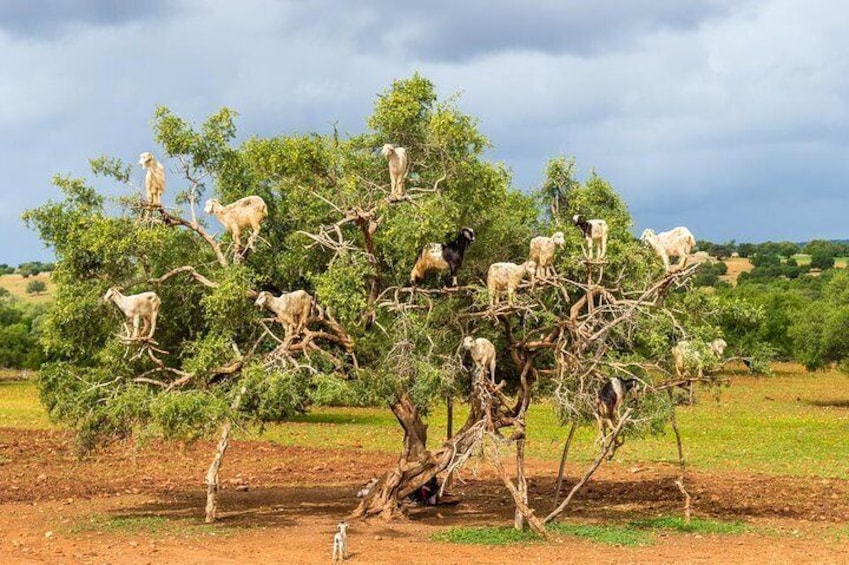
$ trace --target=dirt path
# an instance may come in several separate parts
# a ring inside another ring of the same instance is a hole
[[[184,449],[154,445],[138,450],[117,445],[86,461],[77,461],[67,436],[58,433],[0,429],[0,563],[205,563],[328,563],[334,524],[356,506],[353,491],[394,459],[387,455],[325,449],[308,450],[254,442],[236,442],[223,469],[222,521],[212,528],[201,524],[204,494],[201,478],[211,449],[207,443]],[[663,535],[647,547],[613,547],[560,536],[549,543],[498,547],[458,545],[430,541],[431,535],[449,526],[509,525],[513,509],[503,488],[484,468],[475,476],[468,472],[454,491],[463,499],[458,506],[417,509],[409,520],[392,524],[354,522],[349,530],[352,564],[484,563],[849,563],[849,481],[694,473],[688,479],[697,515],[753,523],[753,532],[731,536]],[[627,467],[614,463],[604,468],[579,499],[569,516],[569,521],[619,521],[677,513],[681,503],[672,480],[676,470],[663,464]],[[541,509],[549,508],[554,469],[550,462],[530,461],[531,499]],[[573,478],[578,468],[568,468]]]

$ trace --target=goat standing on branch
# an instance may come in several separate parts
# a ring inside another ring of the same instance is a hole
[[[582,244],[582,249],[586,259],[591,260],[595,259],[600,260],[605,258],[606,254],[609,229],[605,220],[599,219],[586,220],[580,215],[573,216],[573,223],[581,229],[585,239],[586,249]]]
[[[260,292],[255,302],[257,306],[266,308],[275,313],[278,321],[283,325],[287,339],[299,335],[305,327],[312,309],[313,297],[304,290],[296,290],[289,293],[284,293],[279,298],[266,291]]]
[[[628,392],[640,382],[636,379],[621,379],[617,377],[612,377],[603,385],[598,394],[597,403],[597,416],[599,425],[600,441],[604,442],[610,432],[615,429],[618,425],[620,417],[620,409]]]
[[[161,200],[165,187],[165,167],[149,152],[140,153],[139,163],[146,171],[144,184],[147,198],[149,204],[155,206],[161,206]]]
[[[429,243],[423,250],[419,258],[416,262],[410,274],[410,283],[415,287],[425,276],[428,271],[432,270],[449,271],[452,286],[457,287],[457,272],[462,265],[465,251],[468,245],[475,241],[475,234],[473,228],[463,227],[459,231],[455,239],[443,244],[437,243]]]
[[[488,269],[487,282],[487,288],[490,306],[494,308],[498,300],[499,294],[503,291],[507,292],[508,305],[513,306],[513,297],[517,288],[526,275],[535,271],[537,264],[533,261],[529,260],[519,265],[508,262],[501,262],[492,264]]]
[[[473,361],[478,370],[479,378],[484,379],[489,373],[490,381],[495,385],[496,351],[494,346],[487,338],[474,338],[471,336],[466,336],[463,340],[462,344],[464,348],[470,352]]]
[[[391,181],[390,200],[400,200],[404,198],[405,194],[405,182],[409,169],[409,165],[408,156],[405,148],[389,144],[385,144],[382,149],[381,153],[388,159],[390,176]]]
[[[554,258],[557,247],[563,246],[565,242],[564,233],[559,231],[554,233],[551,237],[542,236],[538,236],[531,239],[530,246],[529,260],[536,262],[536,268],[532,278],[545,278],[550,274],[555,275],[553,266]]]
[[[267,204],[260,196],[248,196],[228,205],[224,206],[216,199],[208,199],[204,208],[205,213],[215,215],[225,228],[232,236],[235,247],[235,254],[238,255],[241,249],[241,231],[249,227],[253,230],[248,241],[247,248],[254,250],[255,241],[259,234],[261,222],[268,216]]]
[[[698,343],[685,340],[681,340],[671,350],[676,373],[679,379],[692,378],[695,370],[695,376],[699,381],[703,380],[705,365],[709,365],[711,360],[705,357],[704,346],[700,347]],[[719,338],[712,341],[708,346],[709,354],[717,360],[721,359],[727,346],[725,340]],[[689,403],[693,404],[693,390],[692,383],[689,383]]]
[[[696,241],[690,230],[685,227],[677,227],[671,230],[657,234],[651,229],[646,229],[641,236],[641,240],[647,245],[653,248],[655,252],[662,260],[667,273],[685,268],[689,257],[696,245]],[[677,265],[673,268],[670,263],[670,259],[673,255],[679,257]]]
[[[151,291],[133,295],[124,295],[115,287],[111,287],[104,295],[104,301],[112,301],[119,307],[126,317],[125,328],[128,338],[133,339],[143,338],[152,340],[156,327],[156,321],[161,303],[161,299],[156,293]]]

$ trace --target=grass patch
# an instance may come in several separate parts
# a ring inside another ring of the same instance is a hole
[[[550,525],[548,530],[551,534],[583,539],[596,543],[615,546],[634,547],[651,545],[659,533],[682,533],[708,535],[735,535],[748,531],[748,527],[740,522],[723,522],[714,520],[694,518],[689,524],[679,517],[659,517],[634,520],[623,524],[595,524],[555,523]],[[437,533],[431,536],[434,541],[461,544],[490,545],[492,546],[535,543],[543,541],[531,531],[520,532],[510,527],[475,527],[459,528],[455,527]]]
[[[37,388],[34,382],[28,381],[0,380],[0,426],[22,429],[45,429],[51,427],[46,412],[39,402]]]
[[[431,536],[434,541],[461,544],[490,545],[506,545],[535,543],[543,540],[531,531],[518,531],[511,527],[453,527],[436,533]]]
[[[636,527],[631,524],[620,525],[616,524],[585,524],[555,523],[549,529],[554,533],[584,539],[600,544],[632,547],[650,545],[653,540],[652,532]]]
[[[683,533],[694,533],[706,535],[725,534],[731,535],[744,533],[750,528],[740,521],[728,522],[707,519],[693,518],[688,524],[683,518],[669,516],[634,520],[628,525],[640,529],[668,531]]]
[[[124,535],[137,535],[142,534],[157,537],[168,535],[180,537],[215,536],[228,534],[230,529],[225,527],[202,524],[186,519],[171,519],[159,516],[116,516],[94,515],[75,524],[69,529],[69,534],[96,533],[104,533]]]

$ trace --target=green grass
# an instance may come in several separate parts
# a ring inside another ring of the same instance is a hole
[[[710,535],[736,535],[746,532],[750,528],[739,522],[725,522],[694,518],[689,524],[679,517],[656,517],[636,520],[622,524],[594,524],[554,523],[547,529],[552,535],[578,538],[601,544],[630,547],[652,545],[658,534],[672,533]],[[529,531],[520,532],[510,527],[475,527],[459,528],[455,527],[438,532],[431,537],[435,541],[460,544],[501,545],[526,544],[541,542],[541,538]]]
[[[654,539],[651,531],[636,527],[631,524],[582,524],[558,523],[552,525],[549,529],[553,533],[586,540],[601,544],[632,547],[650,545]]]
[[[87,517],[77,522],[69,528],[68,533],[75,535],[89,533],[103,533],[129,535],[136,535],[143,534],[156,537],[160,537],[166,535],[182,537],[186,537],[226,535],[231,530],[225,527],[202,524],[186,519],[171,519],[159,516],[111,516],[96,514]]]
[[[808,476],[849,479],[849,444],[844,433],[849,419],[849,377],[836,371],[805,373],[796,365],[777,365],[773,377],[732,376],[732,387],[723,390],[717,401],[706,391],[699,391],[696,406],[679,408],[678,416],[688,463],[692,468],[728,472],[754,472],[783,476]],[[293,446],[313,446],[397,454],[404,436],[388,408],[317,408],[291,422],[267,426],[263,434],[239,434]],[[7,382],[0,380],[0,425],[28,428],[47,428],[50,424],[38,402],[35,385],[28,382]],[[549,461],[558,460],[566,431],[559,425],[551,405],[535,405],[529,412],[527,450],[528,456]],[[631,465],[637,463],[676,462],[677,456],[673,434],[669,430],[662,436],[642,439],[630,438],[617,453],[614,464]],[[596,428],[586,425],[577,432],[569,460],[583,465],[594,456]],[[445,405],[435,406],[429,419],[429,444],[436,447],[443,439],[446,427]],[[466,414],[464,409],[455,406],[455,429],[460,426]]]
[[[679,516],[666,516],[662,517],[649,518],[634,520],[628,524],[632,527],[645,530],[685,533],[691,533],[707,535],[725,534],[729,535],[740,534],[748,531],[749,527],[740,521],[727,522],[697,518],[692,518],[689,523]]]
[[[529,531],[518,531],[511,527],[456,527],[435,533],[431,536],[434,541],[460,544],[494,545],[503,545],[524,544],[540,542],[541,538]]]
[[[50,423],[45,411],[39,402],[37,389],[32,381],[16,381],[0,379],[0,427],[10,427],[26,429],[45,429],[50,427]]]

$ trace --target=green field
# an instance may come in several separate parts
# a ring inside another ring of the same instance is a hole
[[[715,400],[706,391],[694,407],[679,407],[678,416],[688,462],[693,466],[708,469],[737,470],[783,475],[849,478],[849,378],[838,371],[807,373],[794,365],[780,365],[771,377],[732,376],[733,384]],[[289,445],[320,445],[339,448],[358,448],[394,452],[399,449],[402,434],[390,412],[384,409],[323,409],[315,410],[292,423],[269,426],[262,437]],[[552,407],[542,405],[531,409],[528,419],[528,453],[534,457],[553,460],[559,458],[565,430],[559,426]],[[672,462],[677,460],[674,437],[668,430],[665,436],[629,441],[617,454],[617,460],[626,463],[652,461]],[[577,435],[571,459],[590,460],[594,453],[595,426],[586,426]],[[435,446],[445,434],[445,408],[435,409],[430,419],[430,443]],[[464,413],[455,409],[455,429],[461,424]]]
[[[9,291],[14,296],[27,302],[42,303],[49,302],[53,300],[54,285],[50,279],[49,273],[42,273],[36,276],[25,278],[18,274],[13,274],[0,276],[0,288],[4,288]],[[40,280],[45,282],[47,287],[47,292],[37,295],[30,295],[26,293],[26,285],[33,280]]]
[[[732,385],[715,400],[704,391],[695,407],[679,407],[679,420],[689,463],[695,468],[764,473],[778,475],[849,478],[849,377],[837,371],[806,373],[794,365],[778,365],[772,377],[732,376]],[[395,453],[400,449],[402,434],[389,410],[380,408],[318,408],[292,422],[267,426],[260,438],[288,445],[368,450]],[[25,428],[43,428],[50,425],[38,402],[36,387],[31,382],[0,382],[0,425]],[[527,448],[530,456],[550,460],[558,459],[565,430],[558,425],[551,406],[541,405],[532,409],[529,415]],[[673,437],[668,433],[660,437],[629,440],[617,454],[617,460],[624,464],[639,462],[674,462],[677,456]],[[577,435],[571,459],[587,460],[593,457],[595,426],[586,426]],[[430,444],[437,445],[445,433],[445,408],[437,407],[430,416]],[[455,429],[460,426],[464,415],[462,410],[455,410]]]
[[[805,266],[810,264],[811,260],[811,256],[807,254],[797,254],[793,256],[799,266]],[[849,257],[835,257],[835,268],[846,268],[849,261]]]

